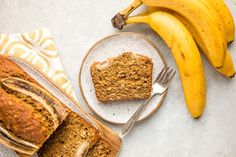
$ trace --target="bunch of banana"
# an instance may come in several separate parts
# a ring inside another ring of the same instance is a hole
[[[231,43],[234,39],[235,28],[233,19],[231,14],[223,0],[134,0],[134,2],[128,7],[116,15],[112,20],[113,26],[119,29],[122,29],[124,25],[134,23],[146,23],[161,36],[171,50],[177,64],[180,74],[187,106],[193,118],[199,118],[204,110],[206,93],[204,72],[199,53],[196,43],[197,43],[212,65],[222,74],[230,78],[235,75],[235,71],[232,59],[227,47],[227,43]],[[144,3],[149,8],[144,12],[136,16],[128,17],[132,12]]]
[[[165,8],[152,7],[148,7],[147,10],[140,14],[138,15],[147,15],[153,13],[157,11],[163,11],[169,13],[173,15],[180,21],[181,21],[192,35],[192,36],[204,54],[208,57],[207,54],[208,52],[206,48],[205,48],[200,36],[198,34],[196,30],[192,24],[185,18],[181,15],[176,12],[173,11]],[[216,68],[216,70],[225,76],[231,78],[235,75],[235,71],[233,61],[230,54],[228,50],[226,52],[225,60],[223,66],[220,68]],[[225,36],[232,39],[228,42],[230,43],[233,41],[234,31],[234,25],[230,26],[230,25],[228,27],[224,27],[228,32],[232,32],[229,34],[231,35]],[[225,16],[226,17],[233,17],[231,16],[226,16],[228,14],[224,14]],[[227,21],[232,21],[231,23],[233,23],[233,21],[234,20],[229,20]],[[229,18],[227,19],[231,19],[233,18]],[[215,1],[219,1],[218,0],[215,0]],[[223,0],[219,0],[220,1],[222,1]],[[208,58],[209,60],[211,59],[209,58]],[[231,15],[230,13],[229,15]],[[226,22],[228,23],[230,22]]]

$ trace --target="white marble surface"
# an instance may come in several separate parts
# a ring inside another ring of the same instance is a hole
[[[132,133],[123,140],[123,147],[120,156],[123,157],[173,157],[177,156],[186,157],[236,157],[236,79],[230,80],[226,79],[220,75],[206,62],[205,58],[203,58],[206,73],[207,83],[207,103],[204,114],[199,120],[193,120],[186,109],[182,92],[179,75],[175,79],[170,89],[166,100],[161,108],[154,116],[142,123],[136,126]],[[104,36],[117,32],[110,24],[110,20],[113,15],[130,3],[130,0],[104,0],[100,1],[94,0],[15,0],[0,0],[0,33],[7,33],[31,31],[43,27],[49,28],[53,35],[60,53],[62,61],[67,73],[71,80],[81,103],[86,108],[84,101],[82,99],[78,86],[78,71],[83,57],[92,44]],[[177,68],[169,50],[162,40],[152,31],[147,26],[139,25],[139,27],[126,27],[124,31],[131,31],[140,33],[145,35],[155,43],[160,49],[168,64]],[[228,0],[226,4],[230,7],[236,22],[236,3],[232,0]],[[234,61],[236,60],[236,41],[230,48]],[[114,126],[110,125],[113,129],[118,130],[120,126]]]

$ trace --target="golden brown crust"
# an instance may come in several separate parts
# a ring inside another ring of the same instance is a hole
[[[110,101],[120,100],[135,99],[145,99],[149,97],[151,93],[152,87],[152,74],[153,64],[151,59],[145,56],[128,52],[126,52],[117,57],[111,58],[106,61],[102,62],[94,62],[91,66],[90,70],[95,90],[96,95],[98,100],[105,102]]]
[[[0,118],[1,120],[9,130],[19,137],[28,141],[37,144],[42,144],[46,139],[49,135],[48,130],[41,121],[42,121],[41,115],[35,112],[34,107],[31,106],[17,99],[13,96],[8,94],[6,94],[4,90],[0,88]]]
[[[7,56],[0,55],[0,79],[5,78],[11,76],[11,77],[15,77],[24,79],[33,83],[36,83],[37,84],[35,80],[34,80],[27,74],[18,66],[13,62],[6,57]]]
[[[54,131],[59,124],[54,125],[53,116],[45,106],[43,106],[39,100],[43,98],[36,99],[37,95],[34,93],[35,96],[29,95],[20,92],[21,90],[18,91],[10,88],[14,85],[7,87],[1,80],[0,85],[0,121],[4,126],[10,134],[17,136],[21,140],[35,144],[40,147]],[[6,78],[19,78],[26,81],[30,82],[29,85],[35,85],[35,89],[40,90],[39,93],[44,93],[39,89],[43,89],[38,83],[25,72],[17,65],[5,56],[0,55],[0,79],[2,80]],[[65,113],[71,111],[67,107],[62,104],[56,98],[50,94],[45,90],[49,95],[53,102],[51,102],[50,105],[53,103],[54,107],[62,109]],[[27,155],[27,150],[23,148],[15,149],[16,150],[26,155]],[[63,121],[64,117],[59,121]],[[32,155],[30,150],[28,153]],[[15,89],[20,88],[16,86]],[[14,144],[15,140],[11,143]],[[16,145],[13,147],[17,147],[17,143]]]

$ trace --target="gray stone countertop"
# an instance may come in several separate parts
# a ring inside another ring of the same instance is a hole
[[[207,87],[207,102],[204,114],[199,120],[193,120],[187,110],[185,104],[179,74],[174,80],[164,103],[158,112],[149,119],[136,126],[132,133],[123,139],[123,146],[119,157],[200,157],[236,157],[236,79],[228,80],[216,72],[209,64],[203,55],[203,61],[206,73]],[[111,27],[110,19],[120,10],[129,4],[132,0],[104,0],[100,1],[96,0],[0,0],[0,33],[5,33],[28,32],[42,27],[50,29],[56,42],[65,70],[72,83],[81,104],[89,111],[85,103],[82,98],[78,85],[78,74],[81,63],[84,56],[90,47],[98,40],[108,35],[119,32]],[[149,38],[160,50],[169,65],[176,68],[176,65],[170,51],[158,35],[145,25],[140,25],[135,27],[133,26],[126,27],[124,31],[130,31],[142,34]],[[235,2],[231,0],[226,1],[236,21],[236,6]],[[234,61],[236,64],[236,41],[229,47]],[[118,132],[120,127],[105,123]]]

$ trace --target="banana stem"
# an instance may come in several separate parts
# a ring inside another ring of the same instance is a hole
[[[142,1],[140,0],[134,0],[132,4],[128,7],[114,16],[111,20],[113,27],[121,30],[126,23],[125,22],[125,21],[132,12],[137,8],[142,5]]]
[[[147,23],[148,21],[148,17],[146,16],[131,16],[133,17],[129,17],[126,21],[125,20],[126,24],[137,23]]]

